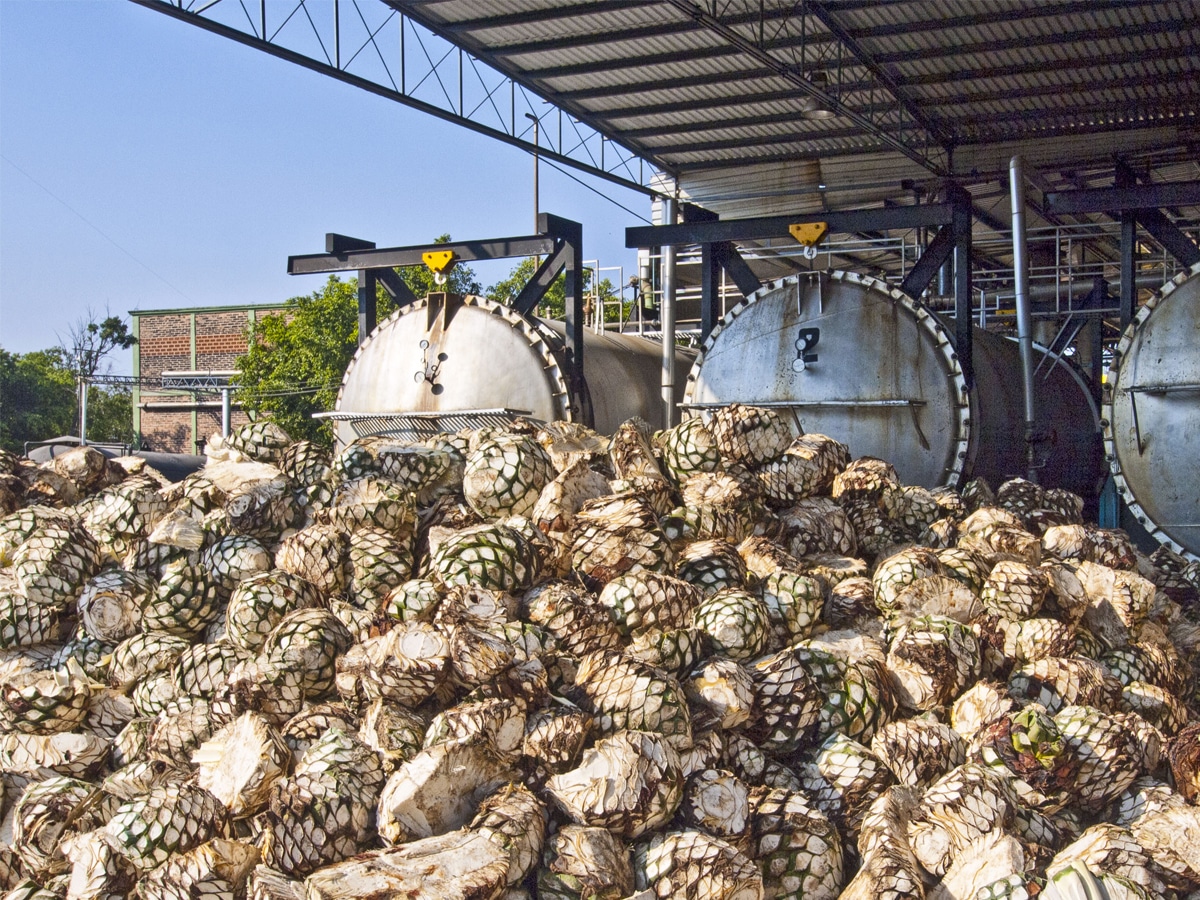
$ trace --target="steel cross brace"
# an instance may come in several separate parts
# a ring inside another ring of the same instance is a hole
[[[539,234],[488,240],[430,244],[380,249],[372,242],[334,233],[326,233],[326,253],[288,256],[287,272],[292,275],[354,272],[358,275],[359,345],[365,341],[376,326],[376,283],[381,284],[402,308],[418,299],[394,270],[399,267],[426,265],[423,256],[426,252],[451,251],[460,262],[534,256],[547,257],[514,301],[513,309],[528,318],[557,276],[565,272],[565,351],[567,359],[567,377],[573,405],[585,404],[573,412],[579,421],[591,425],[591,412],[586,403],[586,387],[583,377],[583,313],[582,224],[548,213],[540,213],[538,221]]]
[[[951,209],[951,221],[943,225],[900,285],[900,290],[918,301],[931,281],[936,276],[943,265],[953,259],[955,309],[955,351],[968,391],[974,387],[973,356],[972,284],[971,264],[973,204],[970,194],[961,188],[950,186],[947,190],[947,202]]]
[[[553,238],[552,251],[512,303],[513,308],[525,317],[531,314],[559,274],[564,273],[564,316],[565,348],[573,418],[589,426],[595,424],[583,374],[584,323],[585,317],[583,306],[582,229],[581,224],[546,213],[540,213],[538,219],[539,231]]]
[[[1061,214],[1108,213],[1121,222],[1121,291],[1120,304],[1122,329],[1132,320],[1135,311],[1137,294],[1134,278],[1136,266],[1136,228],[1139,224],[1186,268],[1200,262],[1200,247],[1161,212],[1163,207],[1200,205],[1200,181],[1138,185],[1136,172],[1127,165],[1118,162],[1114,175],[1114,186],[1109,188],[1093,188],[1045,194],[1047,212]]]
[[[1091,322],[1095,324],[1104,315],[1101,311],[1109,302],[1108,282],[1101,276],[1095,276],[1091,290],[1068,315],[1059,331],[1047,348],[1048,352],[1037,365],[1037,373],[1050,360],[1050,371],[1057,364],[1068,347],[1077,340],[1084,327]],[[1089,337],[1090,344],[1089,353],[1090,364],[1087,371],[1089,378],[1089,387],[1097,403],[1101,401],[1103,367],[1102,354],[1101,327],[1094,327]]]

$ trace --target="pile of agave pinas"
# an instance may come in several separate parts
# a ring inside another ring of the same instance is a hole
[[[135,458],[112,460],[83,447],[42,466],[0,455],[0,898],[404,898],[799,900],[1200,897],[1200,566],[1162,548],[1143,556],[1124,534],[1084,523],[1080,497],[1020,480],[932,490],[900,483],[894,468],[818,433],[797,436],[775,411],[734,405],[654,435],[633,419],[608,438],[571,423],[532,423],[413,439],[366,437],[333,455],[261,421],[210,442],[208,465],[173,484]]]

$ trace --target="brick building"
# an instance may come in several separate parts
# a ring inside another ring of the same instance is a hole
[[[281,310],[278,305],[242,305],[131,311],[132,332],[139,342],[133,346],[133,375],[156,380],[164,371],[227,371],[235,369],[237,359],[247,349],[247,330],[260,316]],[[133,399],[134,430],[142,447],[162,452],[199,453],[208,437],[221,428],[221,397],[219,392],[160,391],[143,386],[134,388]],[[246,414],[234,403],[230,424],[235,427],[248,421]]]

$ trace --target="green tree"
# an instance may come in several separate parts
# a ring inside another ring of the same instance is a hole
[[[107,369],[107,357],[115,350],[128,349],[137,343],[126,322],[106,309],[102,317],[89,307],[85,316],[77,320],[69,329],[58,350],[60,367],[64,368],[76,382],[75,421],[65,432],[74,433],[78,431],[79,381],[87,382]],[[127,388],[105,388],[95,385],[88,385],[86,439],[90,441],[132,443],[136,437],[133,427],[131,391]]]
[[[133,427],[132,404],[132,391],[127,387],[118,386],[103,388],[96,386],[90,386],[88,398],[88,408],[87,439],[91,442],[134,444],[137,437]]]
[[[328,423],[312,419],[313,412],[333,410],[341,378],[356,348],[358,339],[357,279],[342,280],[332,275],[324,287],[310,295],[290,298],[281,313],[261,317],[249,332],[249,350],[238,362],[236,399],[254,416],[269,416],[292,435],[326,444],[333,443],[333,429]],[[480,285],[471,267],[460,265],[451,270],[444,285],[436,285],[432,273],[424,267],[407,267],[396,271],[418,298],[439,290],[457,293],[480,293]],[[396,309],[393,301],[380,286],[377,290],[377,312],[380,322]],[[442,234],[437,243],[449,242],[449,236]]]
[[[486,297],[509,306],[536,273],[536,258],[530,257],[522,260],[509,274],[506,278],[487,288]],[[551,284],[543,298],[535,309],[536,315],[545,318],[561,320],[565,317],[565,275],[560,274]],[[617,291],[608,279],[603,279],[597,283],[597,296],[604,304],[606,322],[618,322],[619,314],[617,303],[620,299]],[[585,294],[589,292],[593,275],[592,270],[585,268],[583,273]]]
[[[70,327],[67,338],[60,347],[66,364],[74,374],[89,378],[97,374],[109,353],[116,349],[128,349],[137,343],[137,338],[132,335],[127,324],[120,317],[114,316],[106,309],[104,319],[97,321],[98,315],[89,307],[86,315]]]
[[[20,354],[13,354],[0,348],[0,446],[14,452],[23,452],[24,441],[40,441],[72,432],[75,426],[77,403],[76,382],[60,348]]]
[[[254,416],[269,416],[293,436],[330,443],[333,431],[326,425],[310,418],[313,412],[332,409],[337,392],[340,375],[352,356],[357,343],[357,283],[354,279],[344,282],[332,275],[324,287],[308,296],[294,297],[286,301],[286,312],[260,317],[250,330],[248,352],[237,361],[238,369],[236,399]],[[383,314],[386,297],[379,297],[379,311]]]
[[[23,452],[25,441],[41,441],[76,432],[78,424],[78,390],[74,367],[62,347],[22,354],[13,354],[0,348],[0,446],[15,452]],[[132,418],[132,397],[128,388],[105,388],[90,386],[88,398],[88,441],[131,443],[134,438]]]

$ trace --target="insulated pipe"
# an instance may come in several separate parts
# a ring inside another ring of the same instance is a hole
[[[661,275],[662,286],[661,321],[663,349],[662,364],[662,398],[664,406],[664,427],[669,428],[677,424],[675,398],[675,350],[676,248],[670,244],[662,248]],[[664,198],[664,224],[670,225],[675,224],[677,217],[677,201],[673,198]]]
[[[1028,281],[1029,276],[1026,240],[1025,207],[1022,158],[1018,155],[1011,158],[1009,166],[1013,240],[1013,256],[1016,318],[1022,379],[1027,470],[1026,475],[1029,481],[1037,482],[1037,464],[1035,456],[1035,410],[1034,403],[1032,314]]]
[[[1090,292],[1094,284],[1094,278],[1079,279],[1071,284],[1062,283],[1052,284],[1041,283],[1028,286],[1027,295],[1031,302],[1067,301],[1068,295],[1074,296],[1076,300],[1081,299]],[[1142,273],[1134,279],[1138,289],[1146,288],[1153,290],[1161,289],[1168,280],[1160,273]],[[952,294],[939,294],[924,300],[925,304],[936,311],[954,311],[954,302]],[[1012,292],[980,292],[977,296],[980,303],[985,305],[996,304],[1003,300],[1012,299]],[[1108,283],[1109,289],[1120,290],[1120,279],[1109,279]],[[1117,297],[1113,297],[1111,309],[1116,310]],[[1076,310],[1076,312],[1087,312],[1087,310]]]
[[[940,296],[948,296],[952,295],[952,289],[953,275],[951,262],[947,259],[938,270],[938,292]]]

